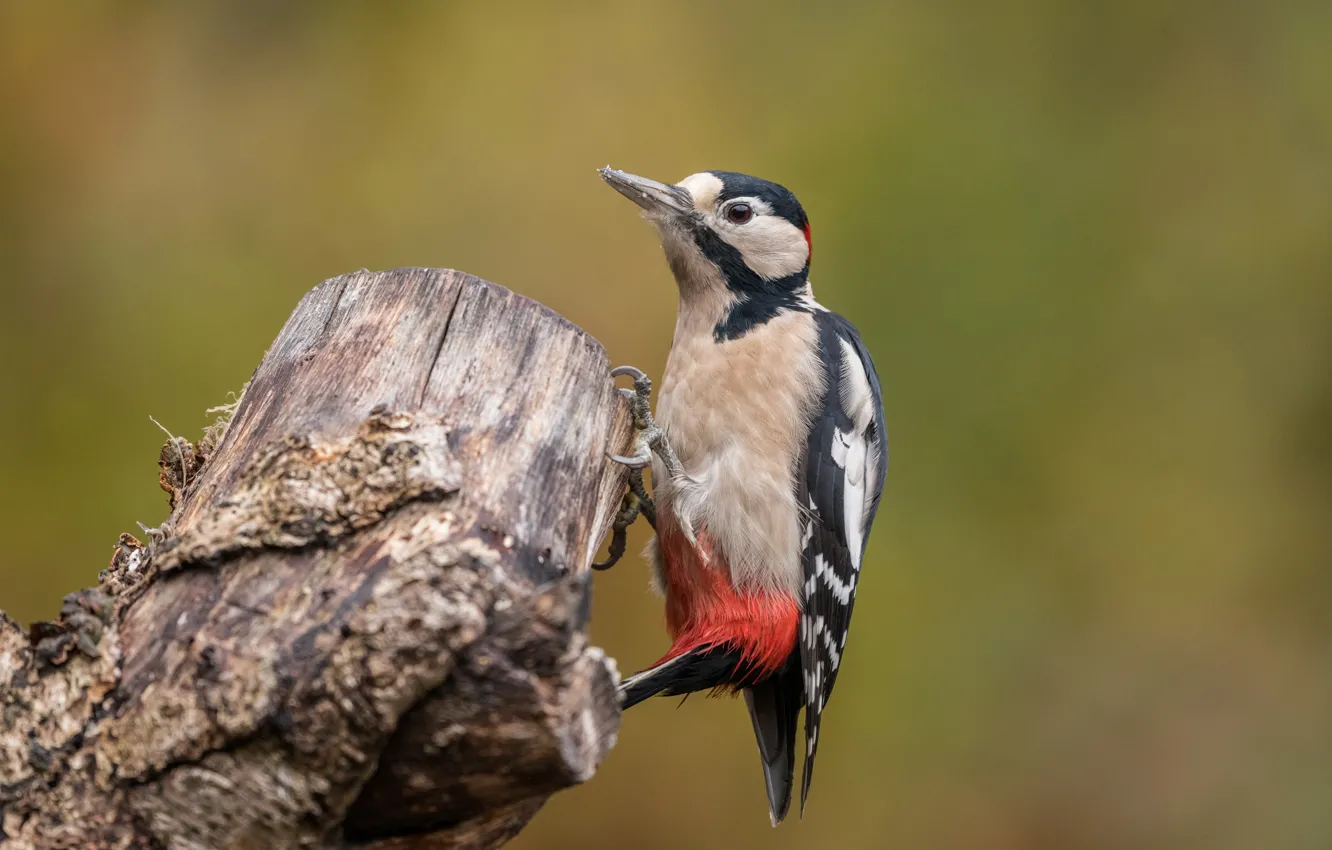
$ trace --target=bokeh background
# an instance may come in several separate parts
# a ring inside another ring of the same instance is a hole
[[[883,380],[892,452],[885,501],[868,553],[850,651],[828,717],[809,817],[771,830],[745,709],[730,700],[653,701],[628,715],[617,746],[593,782],[555,797],[515,848],[929,848],[937,850],[1329,848],[1332,836],[1332,3],[980,0],[971,3],[647,2],[6,2],[0,11],[0,606],[22,620],[54,616],[62,593],[94,582],[118,533],[165,516],[154,465],[164,427],[191,437],[246,379],[301,294],[322,279],[363,267],[451,266],[540,298],[602,339],[613,357],[659,374],[670,340],[676,293],[649,229],[593,172],[606,163],[672,181],[707,167],[749,171],[793,187],[813,218],[816,292],[861,327]],[[598,576],[594,637],[631,669],[655,659],[666,639],[640,563]]]

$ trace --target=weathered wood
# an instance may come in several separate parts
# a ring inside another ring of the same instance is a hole
[[[588,779],[614,740],[619,712],[613,663],[586,641],[590,560],[614,513],[624,478],[605,456],[628,445],[630,425],[597,341],[532,300],[458,272],[410,269],[346,276],[325,282],[305,296],[258,368],[219,443],[174,441],[163,448],[161,479],[174,511],[146,546],[125,534],[99,588],[70,595],[58,623],[35,626],[28,636],[0,614],[0,798],[3,847],[335,848],[496,847],[518,831],[552,791]]]

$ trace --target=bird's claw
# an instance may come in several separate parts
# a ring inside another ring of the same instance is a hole
[[[644,444],[644,450],[633,456],[628,456],[612,454],[607,455],[613,461],[634,470],[640,470],[650,465],[651,461],[651,456],[650,449]]]
[[[606,560],[593,562],[591,568],[598,571],[606,570],[615,565],[621,558],[626,550],[627,542],[627,529],[639,515],[640,509],[635,496],[631,491],[626,491],[621,504],[621,508],[612,526],[612,537]]]
[[[621,507],[612,526],[612,536],[606,560],[590,565],[597,571],[608,569],[620,560],[625,552],[627,529],[641,513],[655,530],[656,526],[655,504],[644,486],[642,470],[650,465],[655,454],[661,457],[669,475],[681,471],[679,463],[666,440],[665,434],[653,419],[650,408],[651,380],[643,371],[631,366],[619,366],[610,371],[613,378],[628,377],[633,380],[634,388],[620,388],[619,392],[628,399],[637,433],[633,455],[608,454],[610,460],[629,468],[627,489],[622,499]]]
[[[647,377],[644,372],[630,365],[626,365],[613,368],[610,373],[612,377],[619,377],[628,376],[637,381]]]
[[[632,469],[641,469],[649,464],[654,454],[662,460],[667,475],[673,478],[683,474],[683,468],[666,438],[665,432],[656,422],[651,413],[650,402],[652,381],[645,373],[633,366],[620,366],[611,370],[612,377],[630,377],[634,384],[634,389],[620,388],[620,392],[629,400],[630,409],[638,435],[635,452],[633,456],[611,455],[611,459]]]
[[[648,493],[645,487],[641,471],[631,469],[628,476],[628,484],[629,494],[636,498],[639,511],[644,517],[655,532],[656,524],[655,501]]]
[[[598,571],[603,571],[615,565],[624,554],[627,544],[627,530],[641,513],[655,530],[655,505],[643,485],[641,469],[633,468],[629,474],[628,487],[622,499],[620,510],[612,526],[612,536],[606,561],[592,562],[591,568]]]
[[[633,366],[621,366],[611,370],[612,378],[629,377],[633,380],[633,389],[621,388],[620,392],[629,400],[631,413],[634,417],[635,425],[642,432],[654,425],[650,409],[650,399],[652,384],[651,380],[645,373]]]

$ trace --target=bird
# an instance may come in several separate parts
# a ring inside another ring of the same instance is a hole
[[[883,491],[888,455],[880,380],[861,336],[849,321],[815,301],[809,276],[812,242],[809,219],[795,195],[780,184],[731,171],[703,171],[668,185],[606,166],[598,171],[603,181],[636,204],[658,234],[679,295],[674,335],[660,385],[655,415],[650,408],[651,380],[635,367],[619,367],[611,373],[633,377],[634,389],[625,388],[637,427],[634,455],[611,457],[631,468],[630,489],[616,527],[619,553],[623,551],[623,527],[641,510],[656,531],[646,550],[655,588],[663,597],[671,648],[658,662],[621,682],[621,704],[626,709],[651,696],[685,695],[701,691],[743,694],[760,751],[771,823],[775,828],[789,812],[793,788],[799,715],[804,712],[804,760],[801,784],[801,817],[808,800],[823,714],[844,656],[864,551]],[[651,466],[652,494],[642,487],[641,469]]]

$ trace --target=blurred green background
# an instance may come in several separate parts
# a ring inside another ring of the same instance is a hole
[[[93,583],[119,533],[165,517],[154,461],[164,437],[148,416],[191,438],[245,380],[304,290],[340,272],[411,265],[459,267],[542,300],[601,338],[613,359],[661,373],[677,296],[650,229],[593,172],[606,163],[670,181],[709,167],[748,171],[791,186],[814,221],[816,293],[861,326],[883,380],[892,452],[885,502],[871,542],[847,664],[828,715],[808,818],[771,830],[747,715],[737,701],[654,701],[628,714],[618,744],[593,782],[554,797],[514,848],[1096,848],[1321,849],[1332,845],[1332,3],[1005,0],[965,3],[674,3],[26,2],[0,1],[0,606],[22,620],[55,615],[62,593]],[[639,562],[597,577],[594,636],[630,670],[656,659],[667,642]]]

